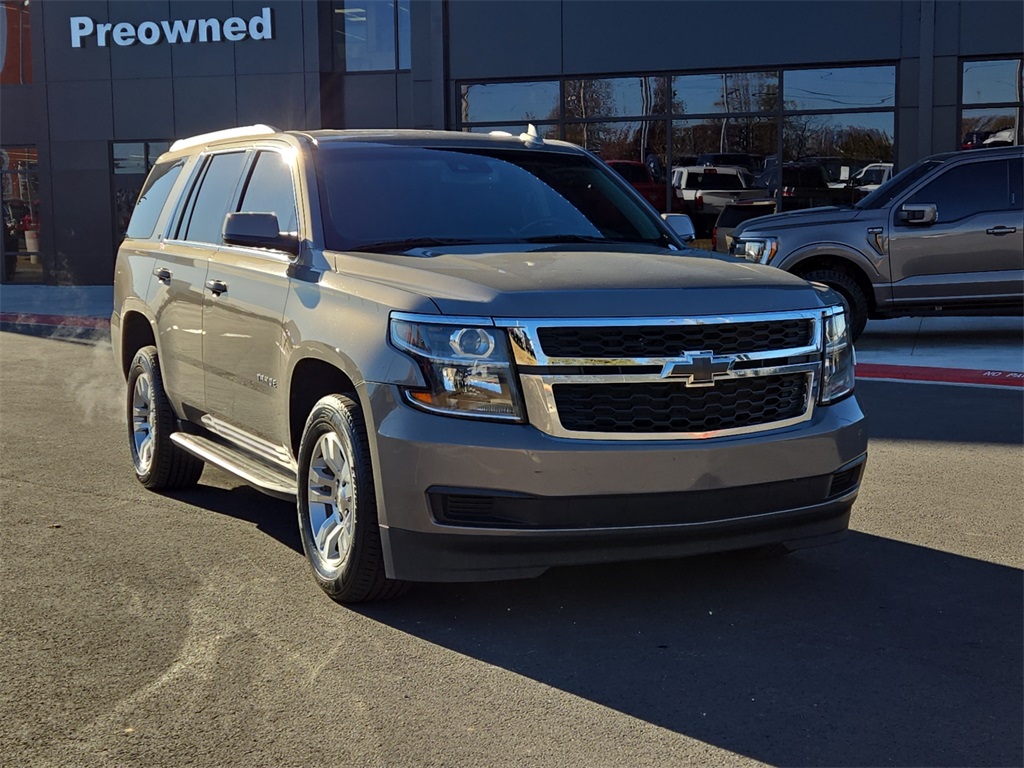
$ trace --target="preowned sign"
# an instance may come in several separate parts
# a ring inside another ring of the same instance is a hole
[[[174,44],[200,43],[225,41],[236,42],[247,39],[258,40],[273,40],[273,16],[270,7],[264,7],[259,14],[247,20],[240,17],[230,17],[223,21],[213,18],[180,20],[146,21],[136,24],[125,22],[112,23],[98,22],[87,16],[75,16],[70,18],[71,44],[73,48],[85,48],[89,40],[94,39],[97,48],[112,45],[127,47],[135,44],[154,45],[163,42]]]

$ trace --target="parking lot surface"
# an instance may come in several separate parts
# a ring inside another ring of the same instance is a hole
[[[259,495],[229,476],[208,467],[197,489],[167,497],[147,492],[133,478],[124,438],[123,391],[106,345],[0,333],[0,637],[0,753],[11,766],[286,766],[318,763],[383,766],[1020,765],[1022,761],[1024,522],[1019,514],[1024,493],[1023,407],[1020,389],[863,380],[858,387],[872,433],[867,474],[846,541],[776,561],[753,561],[734,555],[550,571],[537,580],[463,585],[420,585],[400,600],[353,610],[328,601],[309,576],[296,534],[294,506]]]

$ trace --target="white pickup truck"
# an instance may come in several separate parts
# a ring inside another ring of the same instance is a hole
[[[689,214],[698,232],[698,236],[707,236],[725,205],[731,201],[736,195],[749,187],[748,174],[741,168],[729,166],[677,166],[672,168],[672,186],[678,204],[674,209]]]

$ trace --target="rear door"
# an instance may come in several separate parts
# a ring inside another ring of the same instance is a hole
[[[273,453],[272,458],[281,458],[277,449],[285,442],[280,415],[284,410],[277,403],[283,395],[284,372],[288,343],[283,318],[289,287],[289,274],[295,258],[283,251],[223,245],[213,257],[207,278],[204,306],[204,360],[207,408],[219,432],[258,451]],[[297,232],[297,221],[293,154],[264,147],[255,152],[248,167],[235,211],[276,213],[281,232]]]
[[[893,298],[898,302],[940,303],[948,306],[1019,301],[1024,287],[1024,210],[1021,205],[1021,158],[979,159],[953,166],[905,197],[890,209],[890,256]],[[903,205],[936,205],[937,221],[929,224],[918,224],[901,221],[900,212]]]
[[[246,159],[245,152],[234,151],[210,155],[201,160],[189,195],[173,221],[169,231],[154,260],[153,271],[155,278],[148,302],[155,310],[162,373],[165,390],[178,411],[193,419],[196,411],[205,412],[205,385],[203,369],[203,303],[209,260],[220,244],[219,228],[211,225],[218,217],[221,221],[235,194]]]

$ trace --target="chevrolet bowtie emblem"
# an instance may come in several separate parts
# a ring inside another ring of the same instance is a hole
[[[725,374],[731,369],[733,363],[732,359],[716,359],[713,353],[709,351],[703,351],[694,353],[684,353],[682,357],[677,359],[668,361],[664,367],[661,374],[662,378],[683,378],[685,386],[713,386],[716,374]]]

